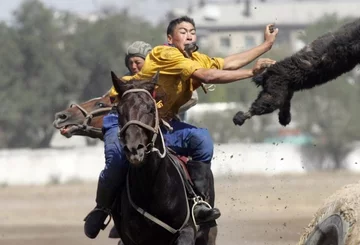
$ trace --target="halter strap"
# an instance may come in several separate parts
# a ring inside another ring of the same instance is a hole
[[[122,94],[122,98],[123,97],[127,94],[132,93],[136,93],[141,92],[146,94],[151,98],[154,103],[155,109],[155,125],[156,126],[152,127],[138,120],[131,120],[126,123],[122,127],[119,131],[118,136],[120,137],[130,125],[137,125],[146,129],[153,133],[153,136],[150,144],[150,148],[147,153],[153,152],[157,152],[160,157],[164,158],[166,154],[166,149],[164,141],[163,136],[160,129],[160,121],[158,113],[158,110],[155,99],[153,97],[147,90],[143,89],[129,89]],[[155,144],[158,134],[160,134],[162,146],[163,147],[163,151],[161,154],[160,150],[155,147]]]

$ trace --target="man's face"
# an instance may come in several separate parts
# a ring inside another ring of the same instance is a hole
[[[187,22],[182,22],[176,26],[172,34],[168,35],[168,43],[173,45],[181,51],[184,51],[184,48],[186,44],[190,44],[191,43],[196,42],[196,31],[194,27],[191,23]]]
[[[137,74],[140,71],[144,64],[144,59],[140,57],[134,56],[130,58],[129,57],[128,63],[128,67],[130,71],[132,74],[133,75]]]

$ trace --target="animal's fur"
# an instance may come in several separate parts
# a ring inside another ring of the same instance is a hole
[[[343,26],[334,32],[330,32],[318,38],[291,56],[280,61],[268,68],[261,74],[254,77],[253,80],[257,86],[262,86],[262,90],[259,94],[257,99],[253,102],[249,111],[245,113],[240,111],[234,116],[233,120],[234,124],[241,126],[247,119],[255,115],[260,115],[270,113],[279,108],[279,122],[284,126],[290,123],[291,119],[290,108],[290,102],[294,92],[305,89],[310,89],[316,86],[326,83],[351,70],[360,62],[360,18]]]

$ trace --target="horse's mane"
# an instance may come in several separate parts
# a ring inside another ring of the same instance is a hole
[[[135,89],[133,88],[139,89],[144,88],[144,85],[147,84],[154,84],[157,89],[156,94],[156,101],[163,100],[163,102],[166,98],[166,95],[164,91],[163,93],[161,89],[158,88],[161,88],[161,85],[157,84],[157,83],[150,80],[140,80],[132,79],[125,83],[129,85],[129,89]]]
[[[143,80],[131,79],[133,80],[128,80],[130,81],[126,82],[126,84],[131,85],[135,86],[133,87],[136,88],[142,88],[144,84],[152,84],[156,85],[156,83],[151,81],[152,80]]]
[[[153,83],[154,85],[154,82],[150,82],[149,80],[128,80],[130,81],[126,82],[127,84],[135,86],[132,88],[142,88],[142,85],[145,83]],[[100,97],[97,98],[103,98],[108,97],[110,96],[110,92],[111,90],[110,88],[107,92]],[[159,86],[158,84],[157,86]]]

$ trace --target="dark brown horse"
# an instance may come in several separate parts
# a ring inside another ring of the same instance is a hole
[[[123,82],[112,73],[113,83],[118,95],[119,102],[117,106],[121,128],[119,135],[120,140],[129,163],[129,169],[125,189],[121,192],[117,210],[112,211],[114,222],[124,244],[129,245],[139,245],[152,244],[165,245],[172,244],[177,245],[208,244],[210,227],[196,226],[193,213],[193,201],[197,202],[196,196],[191,187],[175,156],[166,148],[161,130],[162,122],[159,117],[156,100],[153,96],[158,77],[157,75],[150,81],[135,81]],[[210,192],[205,198],[212,207],[214,203],[214,182],[210,167],[203,171],[203,175],[207,180]],[[187,166],[199,168],[201,163],[189,162]]]
[[[112,107],[109,94],[108,93],[98,98],[94,98],[80,104],[73,104],[67,109],[62,111],[55,114],[55,119],[53,123],[54,127],[60,130],[60,133],[64,136],[68,138],[72,137],[74,135],[79,135],[88,137],[93,138],[103,139],[103,135],[101,131],[102,126],[103,122],[103,117],[108,114]]]
[[[68,138],[72,137],[74,135],[87,136],[93,138],[104,139],[101,131],[103,118],[110,111],[112,106],[110,100],[109,94],[106,94],[100,97],[91,99],[79,104],[73,104],[68,108],[55,114],[55,119],[53,123],[54,127],[60,130],[61,134]],[[212,227],[209,234],[208,229],[200,229],[199,234],[200,239],[197,239],[197,244],[206,244],[210,245],[214,244],[217,236],[217,227]],[[113,226],[108,237],[115,238],[120,238],[118,232]],[[122,244],[120,239],[119,244]],[[201,238],[203,242],[200,243]]]

